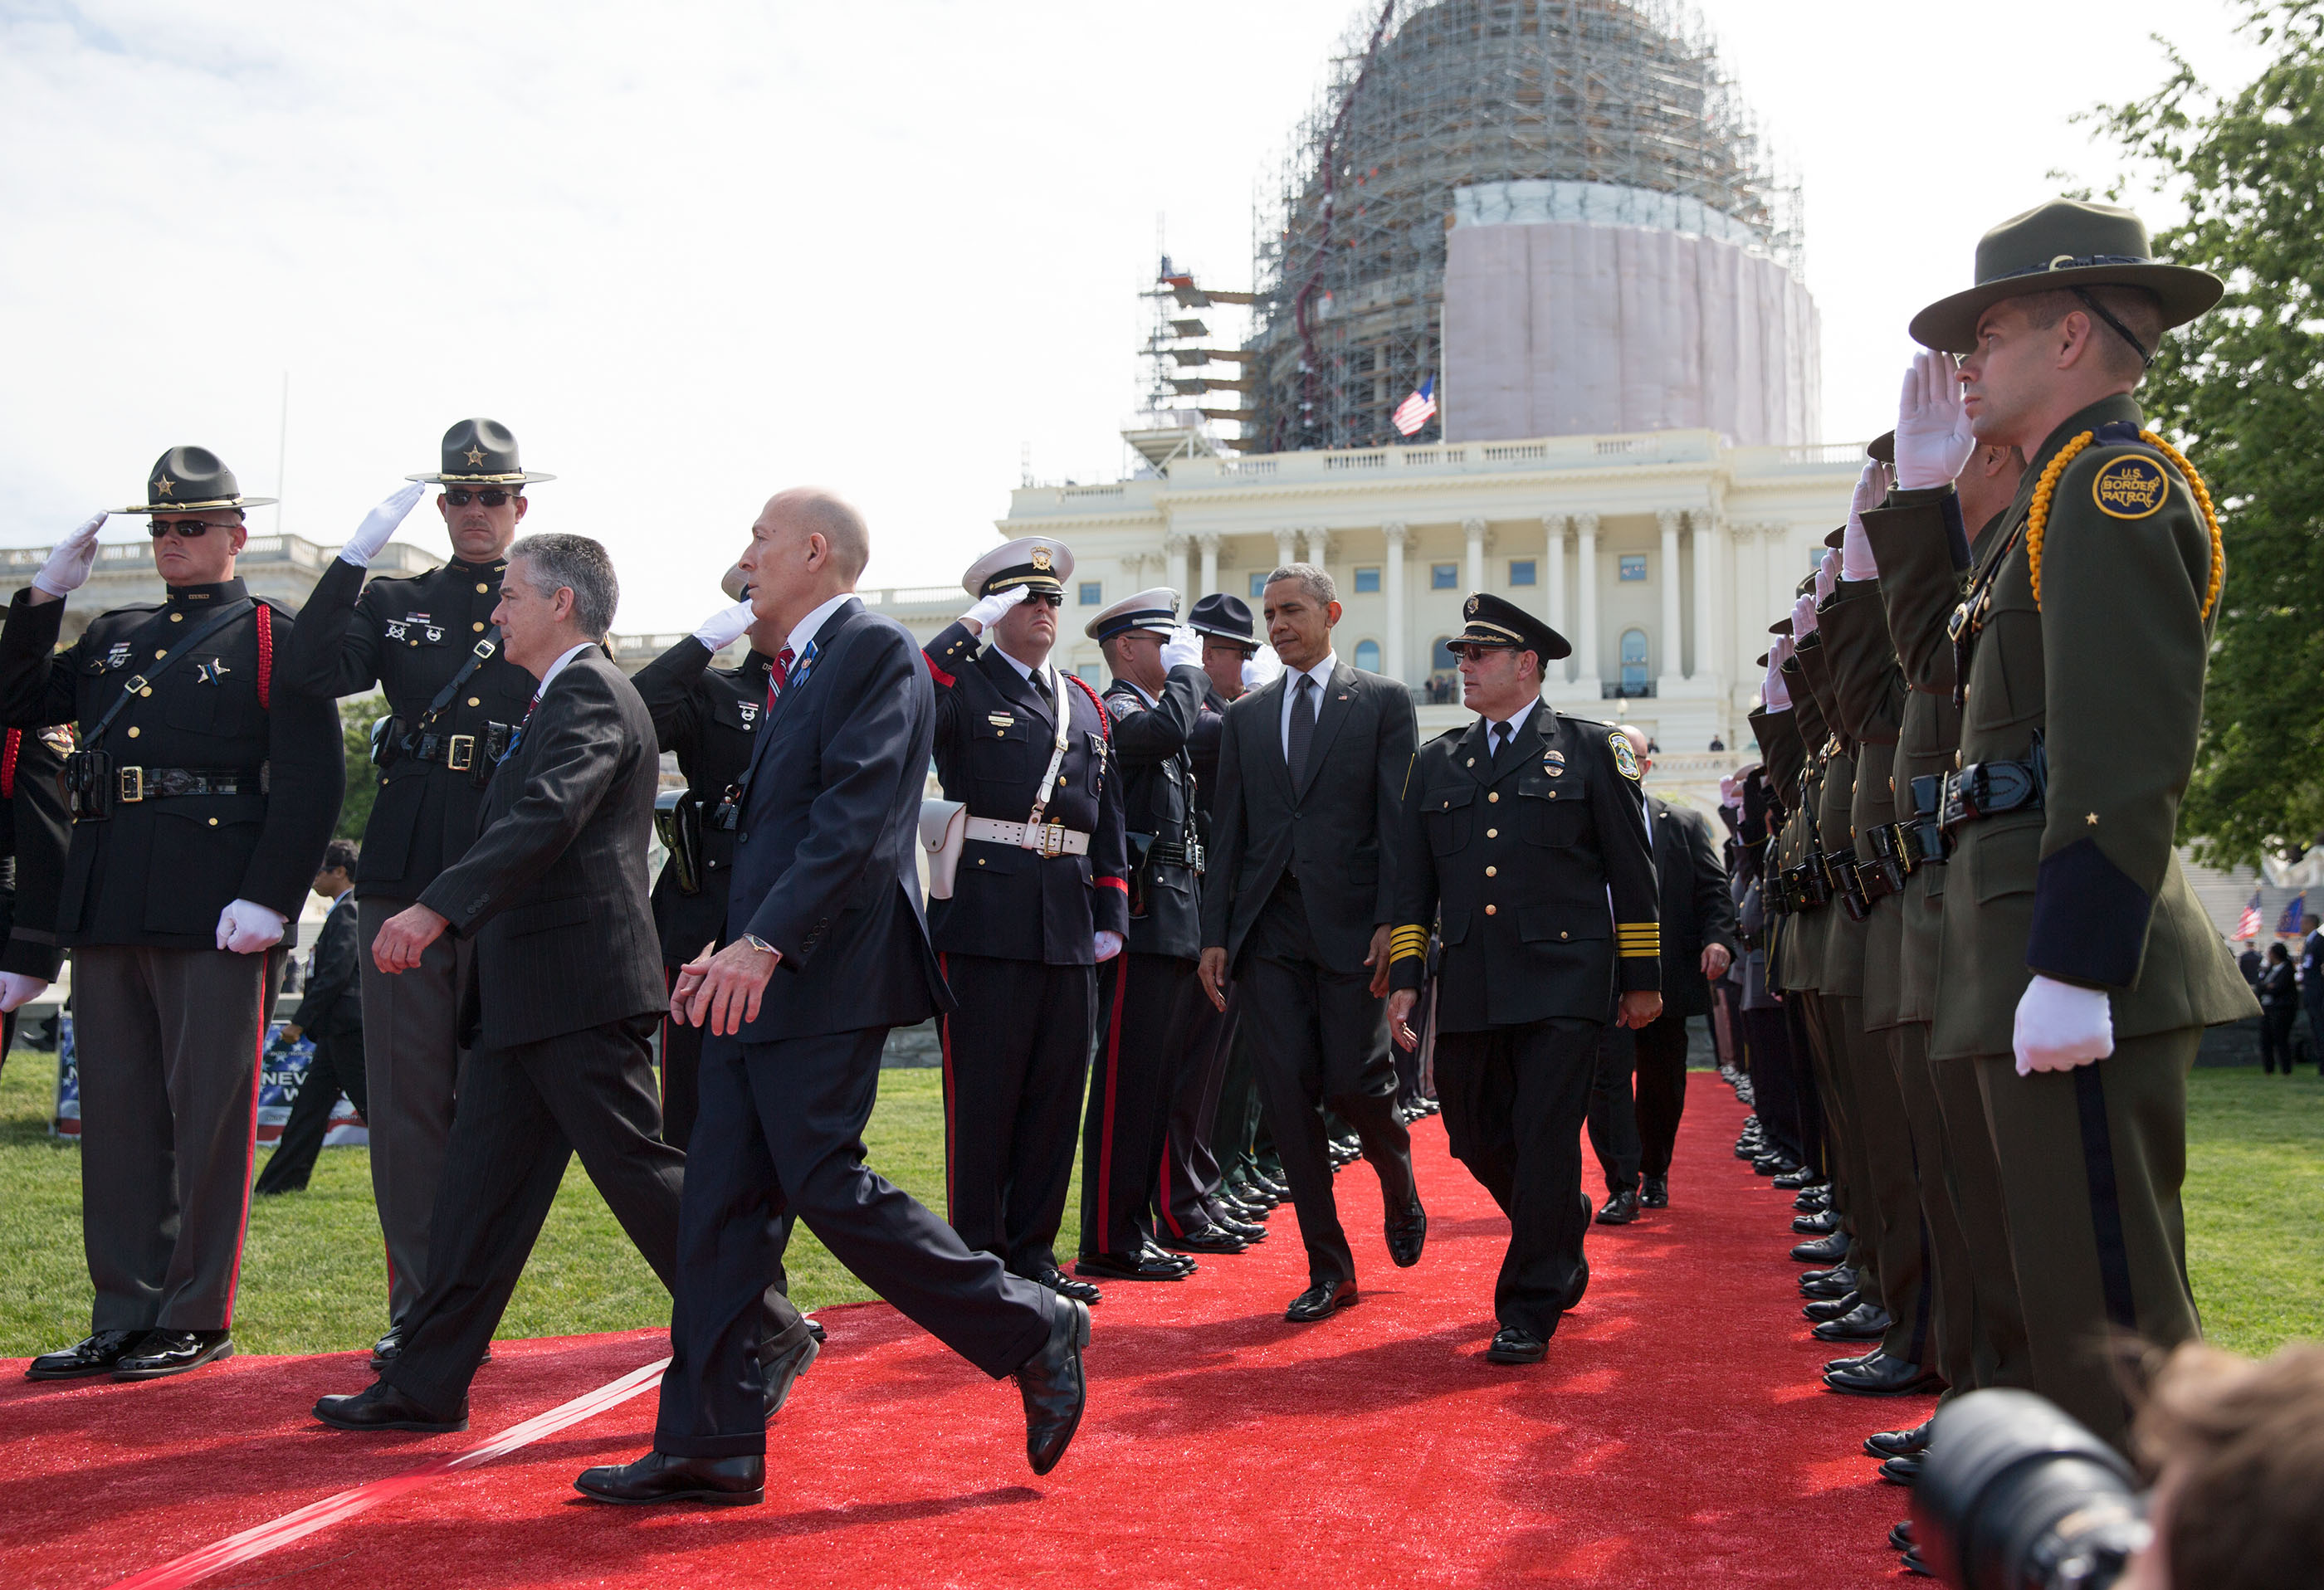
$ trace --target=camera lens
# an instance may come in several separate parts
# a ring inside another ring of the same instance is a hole
[[[1913,1490],[1914,1530],[1923,1562],[1940,1580],[1968,1590],[2017,1590],[2030,1586],[2101,1587],[2114,1584],[2148,1533],[2132,1472],[2118,1454],[2047,1401],[2021,1391],[1996,1389],[1966,1395],[1940,1411],[1932,1430],[1929,1455]]]

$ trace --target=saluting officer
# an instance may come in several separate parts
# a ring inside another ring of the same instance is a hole
[[[1012,1273],[1084,1302],[1096,1300],[1099,1289],[1059,1272],[1054,1249],[1067,1193],[1098,1005],[1095,968],[1120,952],[1130,921],[1120,778],[1110,764],[1109,720],[1095,690],[1049,659],[1073,555],[1058,540],[1028,537],[1007,543],[971,565],[963,584],[976,603],[925,648],[937,695],[934,755],[945,796],[967,806],[966,839],[952,897],[929,904],[930,935],[958,1008],[944,1019],[948,1201],[951,1221],[967,1245],[996,1254]],[[1157,1254],[1154,1262],[1182,1273],[1193,1264]]]
[[[445,934],[428,946],[419,968],[394,978],[380,971],[369,950],[383,924],[415,902],[438,874],[461,858],[475,837],[485,785],[534,694],[534,678],[500,656],[501,636],[492,624],[511,544],[526,510],[525,485],[555,478],[522,469],[514,436],[496,421],[476,418],[458,422],[444,435],[439,472],[418,476],[369,515],[321,577],[303,610],[298,641],[283,654],[285,685],[329,698],[383,689],[390,711],[373,733],[380,785],[362,842],[356,881],[371,1169],[389,1267],[390,1329],[373,1346],[374,1367],[383,1367],[401,1349],[401,1326],[428,1282],[429,1226],[453,1117],[463,1051],[456,1037],[456,1011],[473,947],[467,935]],[[455,554],[449,563],[420,576],[365,579],[366,569],[430,483],[444,486],[438,501]]]
[[[1562,1314],[1579,1301],[1589,1278],[1583,1246],[1591,1205],[1582,1189],[1579,1136],[1587,1111],[1597,1036],[1610,1014],[1626,1027],[1645,1027],[1662,1009],[1658,898],[1641,796],[1639,767],[1627,738],[1606,723],[1559,717],[1540,695],[1546,663],[1570,655],[1568,642],[1543,621],[1490,593],[1474,593],[1464,603],[1465,628],[1452,643],[1476,722],[1433,740],[1416,754],[1403,809],[1388,1016],[1397,1043],[1409,1050],[1419,1041],[1411,1025],[1433,923],[1443,943],[1435,1005],[1437,1081],[1451,1147],[1508,1215],[1513,1233],[1495,1291],[1499,1328],[1486,1354],[1493,1363],[1539,1363]]]
[[[1103,696],[1111,718],[1130,860],[1127,951],[1102,968],[1098,1044],[1084,1130],[1080,1273],[1137,1281],[1178,1279],[1178,1266],[1158,1267],[1145,1255],[1151,1245],[1181,1252],[1240,1254],[1247,1244],[1209,1218],[1183,1219],[1171,1207],[1177,1197],[1165,1141],[1169,1106],[1187,1057],[1186,1036],[1198,997],[1194,979],[1200,953],[1199,893],[1203,855],[1194,804],[1194,770],[1188,742],[1209,690],[1197,635],[1177,626],[1177,592],[1154,587],[1104,608],[1084,629],[1102,648],[1114,679]]]
[[[64,766],[75,823],[54,924],[58,942],[75,951],[75,1009],[81,1062],[83,1233],[95,1292],[92,1335],[75,1346],[35,1359],[27,1373],[38,1380],[109,1373],[126,1380],[172,1375],[233,1355],[230,1324],[252,1183],[259,1064],[287,928],[320,863],[344,792],[344,761],[334,705],[282,690],[277,661],[295,633],[289,611],[251,595],[233,568],[246,538],[242,510],[271,500],[246,497],[215,453],[186,446],[164,453],[150,475],[147,502],[119,511],[146,515],[166,598],[97,616],[72,646],[55,651],[67,595],[85,582],[97,556],[100,513],[70,535],[12,605],[0,642],[0,717],[24,730],[77,721],[81,749]]]

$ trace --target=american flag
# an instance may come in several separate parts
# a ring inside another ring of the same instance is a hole
[[[2298,935],[2301,931],[2301,922],[2307,912],[2304,890],[2292,898],[2287,904],[2274,930],[2277,934],[2288,936]]]
[[[1411,437],[1422,429],[1437,412],[1437,405],[1433,395],[1434,379],[1433,373],[1397,408],[1392,416],[1392,422],[1401,436]]]
[[[2255,889],[2240,917],[2234,937],[2239,940],[2254,940],[2260,934],[2264,920],[2261,905],[2261,893]]]

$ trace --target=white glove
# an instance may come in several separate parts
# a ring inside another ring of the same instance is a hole
[[[703,622],[694,633],[694,638],[714,654],[723,649],[744,633],[756,620],[752,602],[744,601],[722,609]]]
[[[1109,930],[1097,930],[1094,934],[1093,944],[1095,960],[1101,963],[1109,960],[1120,953],[1123,947],[1122,936]]]
[[[237,898],[223,910],[217,929],[216,942],[217,949],[244,954],[263,951],[278,943],[283,936],[287,920],[282,914],[253,902]]]
[[[12,1013],[38,997],[49,988],[49,981],[28,975],[12,972],[0,972],[0,1013]]]
[[[1812,595],[1801,595],[1795,599],[1793,611],[1794,638],[1803,639],[1815,633],[1817,627],[1816,599]],[[1777,661],[1771,653],[1771,663]]]
[[[2114,1049],[2109,996],[2103,990],[2087,988],[2036,975],[2024,991],[2015,1009],[2013,1040],[2018,1074],[2068,1071],[2112,1054]]]
[[[1244,662],[1241,676],[1245,690],[1254,690],[1270,684],[1283,673],[1283,665],[1270,646],[1261,645],[1254,655]]]
[[[1889,482],[1887,467],[1877,460],[1868,461],[1856,487],[1843,535],[1841,556],[1842,578],[1853,584],[1878,579],[1878,567],[1861,518],[1866,511],[1877,508],[1887,495]]]
[[[1737,791],[1735,776],[1731,774],[1722,777],[1720,782],[1720,805],[1724,807],[1739,807],[1740,802]]]
[[[1838,551],[1827,549],[1820,562],[1815,578],[1814,592],[1815,602],[1819,607],[1829,601],[1839,580],[1841,566],[1840,555]]]
[[[57,546],[40,572],[32,578],[32,586],[60,600],[87,581],[97,554],[97,534],[108,515],[101,511],[84,522]]]
[[[1963,405],[1962,391],[1953,357],[1950,354],[1924,351],[1916,355],[1902,383],[1895,445],[1896,483],[1901,489],[1917,490],[1950,485],[1967,464],[1977,443]]]
[[[1781,673],[1782,653],[1777,649],[1770,652],[1767,668],[1763,686],[1763,707],[1770,713],[1789,711],[1793,704]]]
[[[962,617],[962,621],[977,633],[995,623],[1013,607],[1027,599],[1030,593],[1030,586],[1019,585],[1001,593],[979,599]]]
[[[1160,660],[1166,670],[1182,666],[1202,666],[1204,645],[1201,635],[1190,628],[1181,626],[1174,629],[1162,648]]]
[[[411,483],[400,489],[371,510],[356,530],[339,549],[338,559],[359,568],[365,568],[399,528],[425,491],[424,483]]]

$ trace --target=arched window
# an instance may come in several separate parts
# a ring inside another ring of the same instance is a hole
[[[1619,656],[1621,687],[1628,694],[1638,694],[1645,691],[1649,682],[1647,668],[1647,638],[1643,630],[1634,628],[1624,631],[1619,640]]]
[[[1376,640],[1365,639],[1358,643],[1354,651],[1354,666],[1360,670],[1376,673],[1381,670],[1382,654],[1380,645]]]
[[[1451,637],[1439,637],[1434,641],[1432,649],[1432,672],[1447,672],[1458,669],[1458,660],[1451,650]]]

